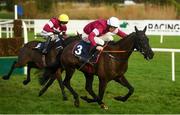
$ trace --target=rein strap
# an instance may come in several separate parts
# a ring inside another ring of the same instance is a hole
[[[128,52],[124,50],[116,51],[109,51],[107,50],[102,52],[109,53],[121,53]]]

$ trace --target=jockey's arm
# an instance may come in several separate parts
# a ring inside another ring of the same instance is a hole
[[[92,48],[93,47],[96,46],[96,42],[95,42],[94,38],[96,35],[93,31],[89,34],[88,38],[91,43]]]
[[[122,31],[118,28],[112,33],[114,33],[122,38],[126,37],[128,35],[126,33]]]
[[[96,41],[95,43],[94,37],[98,35],[99,34],[99,30],[97,33],[97,29],[95,29],[89,34],[88,38],[91,43],[91,47],[96,47],[96,48],[98,51],[102,51],[103,49],[103,47],[101,46],[97,46]]]
[[[64,39],[65,39],[69,36],[66,34],[66,31],[63,31],[62,34]]]
[[[51,27],[47,24],[46,24],[43,29],[44,30],[47,32],[54,32],[53,28],[49,28]]]
[[[43,30],[47,32],[54,32],[54,28],[53,30],[54,24],[50,21],[44,26]]]

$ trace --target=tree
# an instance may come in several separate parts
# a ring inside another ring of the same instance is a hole
[[[15,5],[14,0],[5,0],[6,4],[5,9],[8,11],[14,11],[14,3]]]
[[[43,12],[47,12],[51,10],[53,2],[56,2],[53,0],[45,0],[47,1],[43,0],[36,0],[37,8],[41,11]]]

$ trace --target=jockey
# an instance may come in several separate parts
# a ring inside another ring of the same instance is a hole
[[[118,28],[120,24],[119,21],[119,19],[115,17],[111,17],[107,20],[103,19],[99,19],[92,22],[91,22],[85,26],[83,30],[85,32],[82,35],[82,39],[86,42],[91,43],[91,47],[97,47],[95,48],[99,51],[102,51],[103,49],[104,41],[112,41],[113,39],[113,38],[110,34],[106,34],[109,32],[113,33],[123,38],[127,35],[127,34],[123,32]]]
[[[47,24],[45,24],[41,33],[42,37],[43,35],[45,39],[46,37],[47,39],[45,43],[44,49],[42,51],[43,54],[46,54],[47,52],[48,46],[50,42],[50,41],[54,41],[57,40],[58,37],[54,34],[57,34],[62,33],[64,39],[67,38],[66,32],[67,30],[66,24],[68,23],[69,19],[68,15],[64,14],[60,14],[58,18],[51,18]]]

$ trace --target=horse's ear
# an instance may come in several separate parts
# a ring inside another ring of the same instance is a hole
[[[138,30],[136,26],[135,27],[135,31],[138,32]]]
[[[147,26],[145,26],[145,28],[143,30],[144,34],[146,32]]]
[[[82,34],[80,34],[77,30],[77,36],[80,38],[82,38]]]

